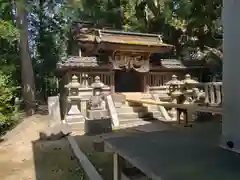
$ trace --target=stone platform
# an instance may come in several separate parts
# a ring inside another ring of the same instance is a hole
[[[154,180],[231,180],[240,180],[240,173],[239,169],[240,165],[240,155],[220,148],[218,147],[221,130],[221,126],[220,123],[213,123],[205,123],[198,125],[196,125],[192,128],[183,128],[158,132],[143,133],[128,137],[112,138],[105,141],[106,148],[114,152],[127,161],[135,167],[142,171],[145,175]]]

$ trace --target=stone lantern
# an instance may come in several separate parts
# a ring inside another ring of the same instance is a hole
[[[79,105],[80,107],[81,98],[79,94],[79,89],[81,88],[81,84],[78,81],[78,77],[75,75],[72,76],[72,81],[65,86],[67,88],[68,88],[69,93],[67,98],[69,110],[67,114],[66,119],[68,121],[84,122],[84,117],[80,110]]]
[[[90,96],[89,107],[87,112],[87,116],[85,126],[85,130],[86,134],[93,134],[106,132],[111,131],[111,118],[109,118],[108,111],[106,108],[106,105],[103,92],[103,88],[106,87],[100,80],[100,78],[101,77],[97,76],[95,77],[95,81],[90,85],[92,89],[93,92],[91,98]]]
[[[178,102],[179,97],[183,94],[182,93],[181,91],[183,83],[182,82],[178,80],[176,75],[173,75],[171,80],[165,84],[169,86],[169,95],[170,95],[172,99],[172,103],[173,103],[177,104]],[[169,113],[173,120],[177,120],[177,112],[176,108],[172,108],[169,112]]]
[[[186,74],[185,77],[184,81],[183,79],[182,82],[184,85],[185,83],[185,87],[188,89],[191,89],[196,87],[197,84],[199,84],[199,82],[193,79],[192,79],[190,74]]]
[[[91,85],[92,90],[93,89],[92,97],[90,99],[90,105],[89,109],[94,110],[102,110],[103,113],[103,110],[105,115],[106,105],[104,100],[104,96],[102,92],[103,92],[103,88],[105,87],[104,82],[103,84],[100,80],[100,78],[101,77],[97,76],[96,75],[95,80]],[[100,113],[98,114],[102,115],[102,113]]]
[[[103,90],[104,86],[105,87],[104,83],[100,81],[100,77],[98,76],[96,76],[93,83],[91,84],[91,88],[93,88],[93,96],[97,96],[101,94]]]
[[[193,101],[192,96],[193,98],[194,94],[198,92],[198,89],[195,87],[200,83],[197,81],[192,79],[190,74],[186,74],[185,77],[184,81],[183,79],[182,82],[184,86],[184,90],[183,91],[185,98],[186,96],[186,102],[184,103],[188,104],[192,102]]]
[[[78,77],[75,75],[72,76],[72,81],[64,87],[68,88],[69,92],[69,96],[79,96],[79,89],[81,86],[81,85],[78,81]]]
[[[177,97],[181,95],[182,94],[181,89],[183,84],[182,82],[178,80],[176,75],[173,75],[171,80],[165,84],[168,85],[169,89],[169,95],[172,97]]]

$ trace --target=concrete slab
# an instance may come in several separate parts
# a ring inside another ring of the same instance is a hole
[[[240,155],[223,149],[218,147],[221,131],[221,127],[220,123],[213,123],[205,123],[196,125],[192,128],[182,128],[173,130],[147,133],[141,133],[134,136],[107,139],[105,142],[107,147],[121,156],[143,172],[150,178],[154,180],[229,180],[240,180],[240,173],[239,169],[240,165]]]
[[[158,131],[169,130],[171,128],[169,124],[165,124],[161,122],[154,122],[149,124],[143,125],[142,125],[134,127],[132,128],[138,131],[147,132],[154,132]]]

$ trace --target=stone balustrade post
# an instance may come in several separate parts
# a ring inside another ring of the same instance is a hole
[[[220,106],[222,103],[222,83],[220,82],[214,82],[210,83],[206,83],[205,86],[205,104],[206,104],[210,106]]]
[[[222,83],[217,83],[215,87],[216,93],[216,104],[218,105],[222,105]]]

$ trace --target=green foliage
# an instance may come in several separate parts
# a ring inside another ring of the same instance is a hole
[[[19,118],[17,117],[18,112],[14,112],[14,99],[16,95],[17,91],[17,87],[19,83],[19,71],[18,73],[19,65],[19,59],[17,41],[19,38],[19,32],[14,23],[13,18],[13,12],[12,5],[10,1],[4,0],[0,0],[0,8],[1,12],[0,17],[0,47],[1,45],[0,52],[0,135],[6,130],[16,123]]]
[[[13,79],[9,76],[4,74],[5,73],[0,72],[0,113],[0,134],[4,131],[9,128],[17,122],[17,116],[18,112],[14,112],[14,107],[13,100],[16,94],[17,87],[14,86],[12,80]]]
[[[29,3],[24,8],[28,13],[27,17],[29,26],[29,38],[30,50],[34,68],[37,90],[44,93],[49,88],[54,88],[54,83],[50,83],[52,78],[58,61],[69,52],[67,47],[73,40],[71,36],[70,29],[73,22],[81,20],[86,21],[91,21],[99,26],[125,30],[126,31],[135,31],[162,34],[165,42],[175,45],[178,51],[182,51],[182,46],[196,46],[196,44],[202,48],[206,46],[218,49],[222,42],[222,38],[215,38],[223,33],[219,22],[221,16],[222,0],[203,1],[195,0],[69,0],[36,0],[34,1],[26,1]],[[16,26],[16,3],[20,3],[24,4],[23,1],[19,1],[0,0],[0,8],[1,12],[0,17],[0,93],[0,128],[11,124],[13,108],[12,100],[18,91],[14,88],[20,84],[20,62],[18,42],[19,38],[19,32]],[[194,38],[198,39],[196,43],[188,40]],[[187,37],[186,41],[183,37]]]
[[[18,31],[11,23],[0,19],[0,37],[8,40],[12,42],[13,41],[17,40],[19,37],[19,33]]]
[[[10,80],[9,76],[7,76],[2,73],[0,73],[0,93],[1,91],[0,98],[0,111],[3,115],[4,114],[11,112],[11,106],[12,108],[11,100],[13,99],[14,95],[14,91],[15,89],[13,88],[11,83]]]

